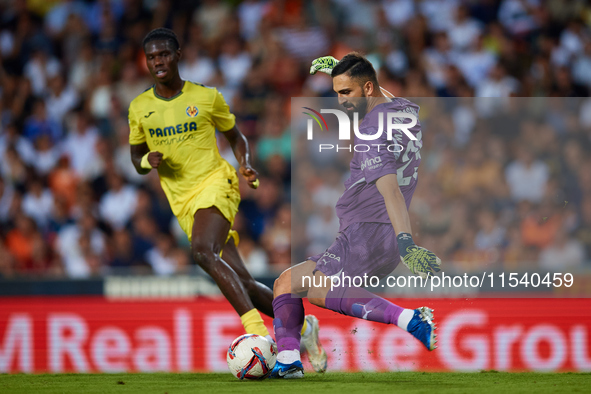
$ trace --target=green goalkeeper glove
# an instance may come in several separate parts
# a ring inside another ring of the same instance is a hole
[[[433,275],[440,271],[441,260],[432,252],[422,247],[417,246],[414,242],[411,235],[407,233],[400,233],[397,237],[398,245],[403,264],[414,274],[419,276],[424,279],[431,275]]]
[[[319,71],[331,75],[333,68],[338,64],[338,60],[331,56],[325,56],[316,59],[312,61],[312,65],[310,69],[310,74],[314,75]]]

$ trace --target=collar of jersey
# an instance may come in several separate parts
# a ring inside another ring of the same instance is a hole
[[[165,101],[171,101],[180,96],[183,94],[184,89],[186,82],[187,81],[183,81],[183,87],[182,87],[180,92],[176,94],[176,95],[169,98],[161,97],[163,96],[158,95],[155,89],[155,85],[152,86],[152,89],[155,97],[158,99]]]

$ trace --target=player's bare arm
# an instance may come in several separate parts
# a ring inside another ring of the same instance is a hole
[[[161,152],[155,151],[150,152],[147,143],[143,143],[138,145],[130,145],[131,156],[132,162],[138,173],[144,175],[150,172],[152,168],[158,168],[161,163],[163,159],[163,155]],[[146,157],[144,160],[144,155]]]
[[[251,164],[251,156],[249,144],[246,138],[235,125],[233,128],[223,133],[229,143],[240,166],[239,172],[245,179],[250,187],[254,189],[258,188],[258,174]]]
[[[396,234],[405,233],[412,234],[411,224],[404,197],[399,187],[396,174],[388,174],[376,180],[376,186],[381,195],[383,196],[389,218],[394,228]]]
[[[402,261],[411,272],[424,278],[440,271],[441,260],[432,252],[422,247],[417,246],[413,241],[410,221],[405,201],[399,187],[396,174],[388,174],[378,179],[376,185],[385,202],[389,218],[394,228],[396,234],[400,254]]]

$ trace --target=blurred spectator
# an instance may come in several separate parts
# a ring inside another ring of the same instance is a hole
[[[466,195],[471,191],[478,188],[482,189],[487,193],[502,196],[503,192],[503,185],[504,181],[502,175],[500,163],[490,159],[484,154],[484,147],[473,142],[467,149],[466,162],[459,170],[457,174],[457,191],[461,194]]]
[[[269,117],[264,121],[262,121],[263,132],[258,144],[258,158],[262,161],[266,161],[271,156],[276,154],[280,156],[285,160],[289,160],[291,155],[291,135],[288,128],[284,128],[284,120],[273,117]]]
[[[104,256],[105,248],[105,235],[97,226],[96,220],[90,212],[84,212],[75,224],[63,227],[59,233],[57,241],[57,250],[62,258],[66,275],[71,278],[86,278],[100,273],[101,269],[101,256]]]
[[[52,238],[60,232],[63,227],[73,224],[73,220],[71,218],[69,214],[69,210],[68,201],[64,198],[60,196],[60,197],[55,198],[53,205],[53,209],[51,210],[48,224],[47,229]]]
[[[48,53],[49,48],[37,47],[34,51],[31,57],[24,67],[24,75],[31,81],[32,91],[35,96],[41,97],[44,93],[48,83],[48,80],[58,75],[61,70],[61,66],[59,61]]]
[[[552,272],[562,272],[565,270],[570,270],[579,268],[582,266],[585,256],[584,246],[576,239],[569,238],[568,233],[564,231],[558,231],[552,243],[541,251],[539,259],[540,268]]]
[[[502,258],[505,270],[522,270],[533,261],[535,261],[536,256],[535,249],[529,248],[523,243],[522,236],[520,229],[515,227],[508,228],[506,239],[507,243]]]
[[[33,252],[35,247],[35,243],[42,242],[41,236],[34,221],[23,214],[18,214],[15,221],[15,228],[6,235],[6,246],[8,250],[16,260],[16,271],[20,272],[24,272],[32,267],[33,257]]]
[[[560,35],[560,46],[568,52],[570,60],[583,53],[585,42],[589,42],[591,38],[588,31],[586,31],[582,22],[577,19],[572,19],[567,25]]]
[[[505,68],[502,64],[498,63],[490,70],[488,77],[476,85],[476,96],[481,97],[508,97],[517,93],[519,84],[515,78],[507,75]]]
[[[424,0],[417,4],[420,11],[427,19],[431,31],[439,32],[450,29],[454,22],[454,18],[458,2],[457,0]]]
[[[172,237],[167,234],[161,233],[156,236],[156,246],[148,251],[146,254],[146,260],[151,266],[156,275],[165,276],[182,273],[186,266],[188,259],[183,257],[181,252],[177,249],[175,249]]]
[[[121,80],[116,85],[115,90],[118,97],[123,108],[128,108],[133,99],[147,89],[150,85],[150,83],[144,79],[140,77],[136,65],[132,62],[127,62],[123,67],[121,74]],[[182,57],[185,58],[185,52]],[[183,76],[182,71],[180,76]],[[186,79],[193,80],[188,78]]]
[[[73,63],[69,75],[69,83],[79,92],[85,92],[89,86],[92,74],[94,74],[97,70],[97,65],[94,60],[94,53],[93,48],[90,42],[84,42],[81,47],[80,51]]]
[[[482,80],[486,78],[490,71],[495,65],[497,61],[494,53],[484,47],[483,38],[479,35],[475,42],[466,52],[459,54],[455,57],[455,66],[459,69],[470,86],[476,87]]]
[[[46,100],[46,105],[48,116],[55,122],[61,125],[65,118],[65,115],[70,111],[75,108],[78,103],[79,99],[77,91],[73,87],[65,85],[65,81],[62,75],[58,74],[49,80],[49,95]]]
[[[33,106],[33,113],[26,121],[24,126],[23,135],[32,143],[36,142],[37,138],[45,136],[49,136],[52,141],[59,141],[62,134],[61,124],[53,118],[49,117],[46,108],[46,104],[41,100],[36,100]]]
[[[266,7],[267,7],[266,1],[258,0],[245,0],[238,4],[237,13],[240,20],[240,26],[242,37],[248,41],[254,38],[258,32],[259,24],[264,16]]]
[[[326,250],[332,243],[334,241],[339,230],[339,220],[335,213],[334,208],[326,205],[325,206],[321,206],[317,209],[318,213],[311,216],[306,227],[306,236],[310,243],[308,247],[308,255],[314,255],[320,253]]]
[[[69,209],[75,204],[78,186],[79,182],[79,178],[75,172],[70,166],[68,157],[61,157],[58,162],[57,167],[49,176],[49,185],[53,195],[57,198],[59,197],[64,199]]]
[[[9,279],[15,276],[15,258],[10,252],[4,245],[3,242],[0,242],[0,278],[5,279]]]
[[[144,258],[147,252],[154,247],[159,233],[158,227],[152,217],[146,214],[139,214],[134,217],[132,225],[133,233],[133,250],[136,257],[141,259]]]
[[[538,23],[536,20],[535,14],[539,5],[539,0],[503,0],[499,8],[498,15],[499,20],[510,33],[519,36],[525,35],[538,27]]]
[[[38,174],[44,176],[50,173],[58,163],[60,156],[59,148],[54,145],[50,137],[46,134],[37,138],[35,144],[35,152],[36,158],[32,162],[32,164]]]
[[[449,38],[446,33],[441,33],[434,35],[434,45],[426,48],[423,52],[422,55],[425,70],[429,83],[434,87],[439,89],[444,87],[446,82],[446,68],[453,63],[455,53],[452,51]]]
[[[191,81],[201,83],[206,85],[209,84],[215,73],[215,67],[214,63],[210,58],[199,53],[199,46],[195,43],[191,43],[185,47],[181,61],[179,63],[179,71],[181,78]]]
[[[123,119],[119,119],[114,125],[116,140],[115,152],[113,153],[113,157],[115,168],[127,181],[137,184],[145,182],[146,178],[138,173],[130,159],[129,128],[127,120]]]
[[[235,37],[224,40],[219,60],[219,66],[225,80],[230,87],[238,87],[246,75],[252,63],[251,55],[243,49],[243,43],[237,38]]]
[[[5,180],[10,182],[18,186],[24,186],[26,181],[27,173],[27,167],[19,155],[17,151],[14,146],[9,146],[5,152],[5,154],[0,163],[1,165],[2,176]]]
[[[471,47],[475,42],[478,36],[482,33],[483,27],[481,23],[475,19],[470,17],[468,8],[464,5],[460,5],[455,12],[455,19],[448,32],[449,38],[453,49],[457,51],[463,51]]]
[[[107,69],[104,66],[98,73],[94,81],[94,87],[89,96],[89,110],[91,115],[98,120],[106,120],[111,115],[112,105],[112,99],[114,88],[111,77]]]
[[[559,231],[562,221],[560,216],[553,214],[554,212],[540,208],[532,211],[524,218],[521,224],[521,231],[523,243],[527,246],[534,246],[538,248],[544,248],[551,244]]]
[[[112,257],[108,265],[112,268],[127,268],[143,264],[144,258],[142,255],[136,255],[133,246],[131,235],[128,230],[122,229],[114,232],[112,238],[114,243],[111,245],[112,251]]]
[[[290,252],[291,234],[291,210],[289,205],[283,205],[278,211],[276,216],[273,221],[265,230],[262,236],[262,244],[271,256],[270,263],[275,272],[280,272],[289,267],[291,258]]]
[[[295,15],[289,20],[290,24],[286,27],[279,28],[277,32],[284,47],[288,54],[299,60],[308,59],[313,59],[317,57],[322,56],[329,50],[329,41],[324,30],[317,26],[308,26],[305,22],[304,15]],[[362,18],[355,17],[354,20],[357,21],[361,20]]]
[[[231,10],[227,3],[214,0],[204,0],[199,8],[196,9],[193,15],[193,20],[201,29],[204,41],[213,41],[220,38],[223,31],[223,27],[230,15]]]
[[[24,195],[22,203],[22,209],[25,214],[35,220],[38,227],[43,228],[47,225],[49,219],[54,208],[53,197],[50,190],[44,187],[44,186],[40,179],[31,179],[27,185],[28,192]]]
[[[11,207],[12,207],[12,203],[14,192],[13,188],[11,183],[8,183],[4,181],[3,177],[0,177],[0,223],[4,223],[7,221],[9,212]]]
[[[500,249],[503,245],[505,238],[505,229],[499,225],[493,213],[485,210],[479,213],[478,220],[479,229],[475,238],[475,247],[479,250]]]
[[[269,264],[267,255],[263,249],[259,246],[249,237],[241,237],[239,242],[238,249],[240,256],[251,275],[256,276],[265,276],[269,275]]]
[[[101,199],[99,206],[99,211],[102,218],[107,222],[116,230],[121,230],[128,222],[135,212],[137,201],[137,190],[131,185],[125,185],[123,178],[115,172],[107,174],[108,190]]]
[[[66,1],[59,2],[54,5],[45,17],[45,24],[47,27],[50,34],[58,36],[62,33],[70,16],[75,15],[84,16],[87,11],[85,3],[74,0],[64,0]]]
[[[382,6],[385,13],[387,19],[390,25],[396,28],[403,28],[415,14],[416,10],[416,3],[412,0],[386,0],[382,2]]]
[[[82,111],[76,113],[73,124],[73,127],[69,129],[68,134],[63,143],[63,152],[69,158],[72,169],[76,172],[77,176],[83,179],[90,179],[95,173],[95,169],[93,165],[96,159],[97,153],[96,147],[99,137],[98,129],[94,126],[86,113]]]
[[[507,166],[505,176],[510,189],[511,197],[516,201],[527,200],[533,202],[540,202],[545,192],[546,183],[549,177],[549,172],[546,164],[541,161],[536,159],[533,153],[528,147],[520,147],[518,151],[518,158],[512,162]]]
[[[587,196],[587,198],[582,202],[581,213],[581,222],[575,233],[577,239],[581,242],[585,249],[586,260],[591,260],[591,196]]]
[[[18,130],[16,124],[10,123],[5,126],[4,132],[0,136],[0,158],[5,159],[8,149],[15,149],[17,153],[25,163],[29,163],[33,162],[36,156],[34,147],[30,140],[21,135]],[[2,163],[5,160],[1,160]]]

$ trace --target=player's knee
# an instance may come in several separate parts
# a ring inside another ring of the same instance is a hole
[[[290,268],[281,273],[279,277],[275,280],[273,289],[274,297],[276,297],[282,294],[286,294],[291,292],[291,275]]]
[[[213,263],[213,253],[211,249],[203,245],[197,244],[192,244],[192,256],[195,262],[202,268],[207,272],[208,272],[211,267]]]

